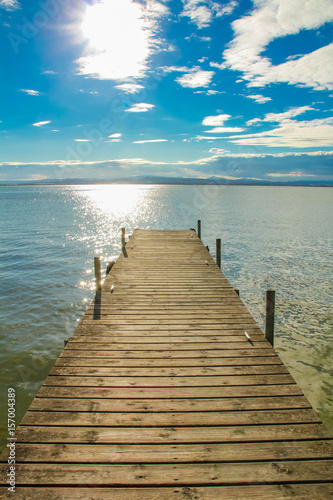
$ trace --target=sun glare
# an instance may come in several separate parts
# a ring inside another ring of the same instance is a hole
[[[105,0],[87,8],[81,27],[83,35],[89,42],[87,49],[88,55],[82,57],[77,61],[80,74],[90,74],[102,79],[122,79],[140,77],[145,68],[145,62],[150,52],[148,22],[140,5],[129,0]]]

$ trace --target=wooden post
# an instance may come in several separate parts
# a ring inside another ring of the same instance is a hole
[[[269,289],[267,290],[266,291],[266,313],[265,332],[265,336],[272,346],[274,345],[274,321],[275,299],[275,291],[270,289]]]
[[[216,239],[216,262],[219,268],[221,268],[221,239]]]
[[[125,228],[121,228],[122,236],[122,249],[126,248],[125,247]]]
[[[96,292],[99,292],[101,289],[101,266],[100,257],[95,257],[94,260],[95,275],[96,287]]]
[[[197,223],[197,233],[199,238],[201,239],[201,220],[198,220]]]

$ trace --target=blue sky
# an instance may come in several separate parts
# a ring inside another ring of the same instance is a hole
[[[0,138],[0,180],[39,180],[77,178],[105,180],[145,175],[237,179],[244,178],[271,181],[333,181],[332,63],[333,59],[332,27],[333,3],[329,0],[233,0],[224,2],[213,0],[0,0],[1,71]]]

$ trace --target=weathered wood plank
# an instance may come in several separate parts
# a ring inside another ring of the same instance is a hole
[[[112,367],[199,367],[227,366],[264,365],[282,365],[281,360],[276,356],[264,357],[250,356],[246,357],[194,358],[182,358],[178,359],[174,358],[164,359],[143,359],[121,358],[116,359],[100,358],[66,357],[63,355],[57,359],[55,366],[83,366],[87,367],[91,366]]]
[[[72,486],[86,484],[105,486],[145,486],[150,485],[181,486],[189,486],[213,484],[218,485],[240,485],[269,483],[308,482],[320,481],[330,482],[333,474],[333,461],[322,460],[316,461],[289,461],[238,463],[225,463],[203,464],[196,463],[186,464],[171,464],[101,465],[96,464],[92,467],[88,464],[21,464],[17,469],[16,479],[18,484],[33,485],[40,484],[44,486],[53,485]],[[5,477],[6,469],[0,465],[1,477]]]
[[[211,411],[259,410],[278,409],[307,408],[312,408],[305,397],[301,396],[292,397],[287,395],[287,397],[233,398],[206,398],[198,399],[194,398],[182,399],[166,399],[162,400],[154,399],[104,399],[88,398],[84,399],[44,398],[38,397],[34,400],[29,409],[31,411],[53,411],[106,412],[149,412],[172,411],[176,412]]]
[[[235,499],[258,500],[283,500],[293,498],[305,499],[312,498],[319,500],[327,500],[333,496],[333,483],[299,484],[284,483],[286,484],[263,485],[229,486],[220,487],[216,486],[208,487],[144,487],[136,488],[130,487],[104,488],[85,486],[48,488],[50,487],[16,487],[15,498],[19,500],[26,500],[29,496],[35,500],[66,500],[70,499],[99,500],[188,500],[215,500],[220,499],[231,500]],[[8,489],[0,487],[0,493],[5,495]]]
[[[145,464],[178,463],[239,462],[257,461],[260,456],[260,461],[277,460],[313,460],[317,458],[326,459],[333,457],[333,443],[325,440],[315,441],[295,441],[271,443],[264,442],[260,443],[194,444],[180,444],[160,445],[156,444],[142,445],[110,445],[42,444],[17,444],[16,451],[19,461],[28,463],[43,462],[47,456],[49,463],[90,463],[94,464],[103,463],[111,464],[124,463],[130,464],[135,463]]]
[[[20,426],[17,432],[19,441],[29,443],[70,443],[131,444],[135,443],[140,444],[177,443],[255,442],[296,441],[320,439],[331,439],[330,435],[321,423],[302,423],[270,424],[223,426],[177,427],[99,427],[69,426],[65,427],[57,426]]]
[[[245,344],[235,343],[231,346],[230,344],[225,344],[222,349],[203,349],[201,348],[194,350],[189,349],[170,352],[169,349],[159,349],[155,351],[138,349],[134,350],[130,349],[124,350],[118,350],[114,348],[105,349],[105,345],[89,349],[79,348],[72,349],[73,342],[69,342],[60,356],[61,357],[83,357],[87,358],[128,359],[179,359],[190,358],[199,359],[212,358],[244,356],[254,357],[253,355],[260,357],[273,356],[277,356],[269,346],[268,342],[261,347],[251,346],[251,350],[246,348],[251,344]]]
[[[288,385],[233,386],[231,387],[225,386],[211,387],[180,387],[144,388],[132,387],[128,388],[120,387],[113,388],[95,387],[81,387],[47,386],[43,385],[38,392],[38,397],[63,398],[100,398],[123,399],[174,399],[178,398],[182,399],[187,398],[222,398],[235,397],[240,398],[245,397],[252,398],[250,397],[297,396],[302,396],[303,394],[300,388],[295,383]]]
[[[248,385],[285,384],[293,383],[292,377],[288,374],[280,375],[245,375],[223,376],[191,376],[187,377],[183,376],[147,377],[135,377],[125,376],[121,377],[105,376],[97,377],[99,376],[48,376],[45,382],[45,386],[70,386],[77,387],[81,386],[104,387],[182,387],[197,387],[226,386]]]
[[[53,368],[50,373],[51,376],[86,376],[129,377],[195,377],[212,376],[255,375],[290,374],[284,365],[276,364],[278,365],[238,366],[229,366],[225,367],[221,366],[213,367],[209,366],[199,367],[124,367],[78,367],[58,366]]]
[[[230,425],[230,421],[241,425],[285,424],[296,423],[313,423],[320,422],[319,418],[313,410],[309,409],[293,409],[291,410],[274,410],[247,411],[191,412],[151,412],[121,413],[114,412],[110,413],[88,412],[56,412],[28,411],[22,420],[21,424],[26,426],[30,425],[85,426],[132,426],[136,427],[141,426],[147,427],[148,426],[195,426],[202,425],[209,426]]]

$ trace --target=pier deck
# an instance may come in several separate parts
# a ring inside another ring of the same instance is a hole
[[[96,297],[64,349],[16,431],[16,498],[38,499],[187,500],[314,498],[326,500],[333,497],[332,440],[313,409],[248,311],[194,231],[136,230],[102,285],[102,290]],[[9,469],[5,452],[1,462],[2,498],[7,498],[6,475]]]

